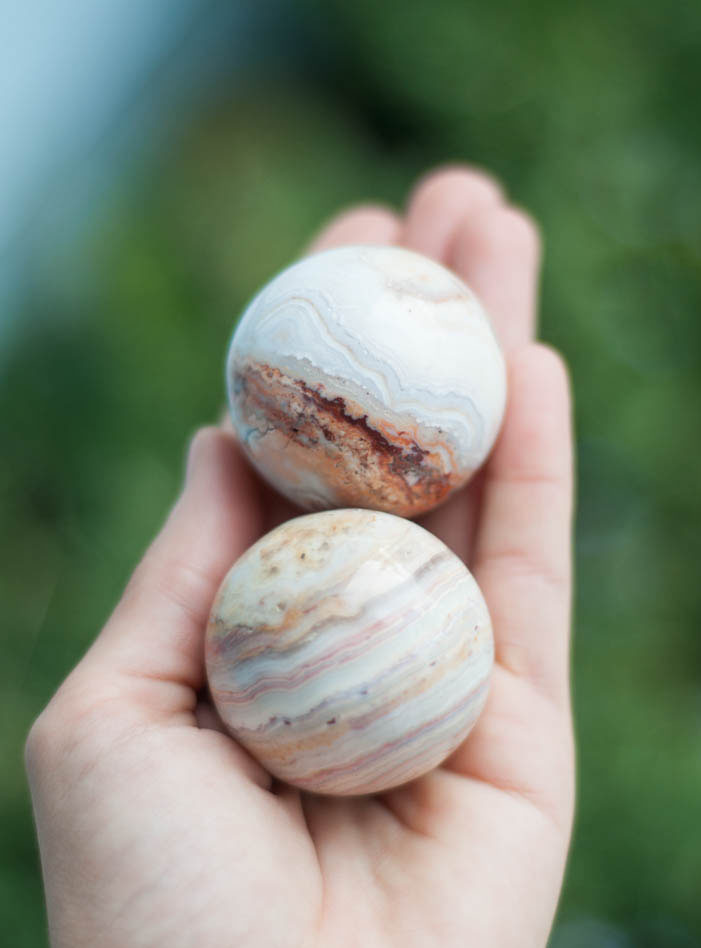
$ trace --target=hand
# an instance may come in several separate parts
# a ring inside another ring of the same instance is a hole
[[[316,243],[316,248],[355,242],[401,242],[451,266],[479,293],[489,310],[509,359],[509,403],[502,433],[483,476],[423,522],[469,563],[488,601],[495,629],[497,661],[487,708],[471,736],[442,767],[418,781],[375,798],[316,799],[276,784],[220,727],[204,700],[203,633],[212,599],[226,570],[250,544],[291,511],[257,482],[229,432],[213,428],[200,431],[191,447],[184,491],[100,636],[36,722],[27,743],[27,759],[41,852],[52,942],[55,948],[276,946],[473,946],[545,946],[561,887],[573,813],[573,754],[568,679],[570,585],[571,445],[567,376],[559,356],[533,341],[538,259],[538,237],[528,217],[508,205],[496,183],[474,170],[448,169],[425,178],[415,189],[403,218],[373,206],[349,211],[332,222]]]

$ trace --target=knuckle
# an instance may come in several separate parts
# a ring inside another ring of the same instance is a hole
[[[502,581],[506,578],[511,584],[520,583],[529,590],[542,589],[545,596],[551,598],[554,594],[558,600],[569,590],[571,579],[568,559],[555,559],[541,553],[535,557],[530,549],[512,546],[492,552],[492,567],[499,570]]]
[[[160,565],[149,578],[144,577],[144,582],[148,584],[152,581],[158,593],[167,603],[171,603],[182,616],[199,624],[205,621],[211,606],[212,592],[212,581],[208,574],[182,558],[169,558]]]
[[[56,731],[48,706],[40,713],[33,723],[26,738],[24,748],[24,756],[25,766],[28,772],[32,772],[45,761],[54,743]]]
[[[64,744],[73,727],[73,722],[80,716],[81,710],[69,678],[59,689],[35,720],[30,729],[25,742],[25,762],[29,771],[46,764],[54,758],[57,752]]]
[[[106,725],[111,721],[113,728],[117,726],[117,717],[113,710],[121,705],[118,695],[98,681],[92,682],[85,673],[76,669],[69,676],[31,726],[25,742],[24,753],[25,765],[30,778],[37,773],[54,772],[59,766],[63,769],[75,761],[84,761],[92,756],[95,745],[95,737],[105,734],[108,729]]]

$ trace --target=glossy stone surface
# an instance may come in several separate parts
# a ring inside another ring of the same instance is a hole
[[[478,586],[464,564],[437,538],[412,522],[381,512],[355,509],[310,514],[285,523],[261,539],[238,560],[224,580],[213,605],[206,636],[206,666],[211,693],[221,718],[234,735],[270,773],[295,786],[326,794],[373,793],[408,781],[436,767],[469,733],[485,703],[494,653],[490,617]]]
[[[232,421],[254,466],[277,489],[305,509],[364,506],[411,517],[431,509],[464,484],[489,453],[503,418],[506,390],[504,360],[486,314],[472,291],[451,272],[433,261],[400,247],[347,246],[307,257],[279,274],[249,303],[231,343],[227,364],[227,380]]]

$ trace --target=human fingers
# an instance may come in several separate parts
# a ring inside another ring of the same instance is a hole
[[[430,256],[454,270],[475,291],[489,313],[502,346],[506,352],[528,341],[534,335],[540,246],[538,229],[528,214],[508,203],[501,185],[483,170],[457,165],[437,169],[420,179],[409,200],[401,240],[404,245]]]
[[[529,245],[525,227],[520,227],[520,212],[508,205],[502,187],[485,172],[466,166],[452,166],[433,171],[418,182],[408,203],[406,220],[401,239],[406,246],[427,254],[455,270],[478,295],[489,313],[503,347],[509,349],[529,340],[534,330],[534,313],[537,279],[538,256]],[[469,561],[475,522],[475,512],[479,505],[481,477],[477,476],[470,485],[424,519],[423,524],[465,560]],[[503,304],[502,284],[513,281],[514,273],[518,286],[513,295],[521,295],[507,312]],[[535,225],[530,230],[535,235]]]
[[[202,639],[212,601],[223,576],[236,559],[259,535],[262,515],[257,500],[259,486],[233,438],[218,428],[205,428],[197,433],[190,448],[185,488],[162,530],[137,567],[117,608],[83,661],[94,677],[115,689],[130,684],[125,690],[136,695],[144,710],[173,713],[193,709],[197,691],[204,683]]]
[[[483,206],[463,217],[451,246],[448,264],[473,289],[485,306],[503,350],[507,354],[529,342],[535,336],[539,269],[541,255],[539,231],[533,219],[524,211],[512,205],[502,204]]]
[[[515,675],[526,680],[558,703],[568,702],[568,662],[571,584],[571,533],[573,472],[568,375],[560,356],[544,345],[530,344],[512,358],[509,377],[509,402],[502,433],[485,472],[480,518],[475,541],[473,571],[489,606],[494,628],[497,661]]]
[[[505,198],[500,184],[486,172],[464,165],[450,165],[433,169],[417,181],[409,196],[401,239],[402,244],[448,266],[452,246],[463,221],[483,209],[499,207]]]
[[[400,242],[408,248],[424,254],[448,266],[451,250],[461,226],[466,219],[487,207],[499,207],[503,200],[503,191],[498,182],[485,172],[461,164],[435,168],[418,180],[408,199],[405,219]],[[444,541],[447,546],[463,559],[468,560],[475,503],[475,489],[457,493],[437,509],[421,519],[420,523]]]
[[[400,218],[395,212],[388,208],[378,205],[369,204],[352,207],[338,214],[325,224],[308,246],[306,253],[317,252],[339,246],[354,244],[392,244],[397,242],[400,231]]]

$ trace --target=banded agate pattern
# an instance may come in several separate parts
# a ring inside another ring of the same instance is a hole
[[[347,246],[319,253],[295,263],[269,282],[248,306],[232,339],[227,360],[227,381],[232,421],[253,465],[279,491],[303,508],[368,507],[412,518],[434,507],[465,483],[485,459],[495,441],[504,413],[506,389],[504,360],[487,316],[473,292],[449,270],[415,252],[389,246]]]
[[[223,581],[213,606],[206,635],[206,664],[211,693],[221,718],[233,734],[273,776],[304,789],[327,794],[357,794],[381,791],[424,774],[444,760],[469,733],[485,703],[494,653],[490,618],[480,590],[466,567],[440,540],[412,522],[381,512],[352,508],[311,514],[289,521],[262,538],[237,561]]]

